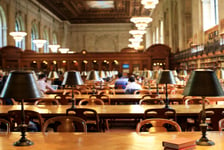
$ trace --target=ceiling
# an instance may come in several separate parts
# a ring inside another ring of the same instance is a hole
[[[37,1],[62,20],[67,21],[68,21],[72,24],[85,23],[126,23],[130,22],[130,18],[137,15],[148,16],[150,15],[150,10],[146,9],[145,10],[142,4],[141,5],[141,0],[99,0],[101,1],[93,0],[37,0]]]

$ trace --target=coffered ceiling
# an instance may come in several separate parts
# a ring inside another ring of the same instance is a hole
[[[142,4],[141,5],[141,0],[37,0],[37,1],[62,20],[67,21],[68,21],[72,24],[83,23],[126,23],[130,22],[130,18],[137,15],[148,16],[150,15],[150,10],[146,9],[145,10]]]

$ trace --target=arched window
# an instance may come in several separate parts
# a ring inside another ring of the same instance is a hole
[[[57,36],[55,32],[54,32],[52,36],[52,44],[54,45],[58,44],[57,41]]]
[[[16,18],[15,25],[15,30],[16,32],[23,31],[24,31],[24,24],[21,16],[17,16]],[[24,39],[20,42],[16,41],[15,42],[16,47],[18,47],[22,49],[25,49],[25,38],[22,38]]]
[[[0,5],[0,47],[6,46],[7,44],[7,32],[6,17],[3,9]]]
[[[38,34],[37,25],[34,23],[33,22],[31,29],[31,49],[34,51],[39,52],[38,48],[36,46],[33,42],[34,39],[38,39]]]
[[[218,24],[219,23],[218,10],[218,0],[202,0],[203,14],[203,27],[204,31],[205,31],[214,26]]]
[[[163,20],[160,20],[160,43],[162,43],[163,45],[164,41],[164,37],[162,36],[164,36],[163,31],[164,33],[163,24]]]
[[[47,29],[44,29],[43,38],[43,39],[47,41],[44,45],[44,53],[49,53],[48,42],[49,44],[49,38]]]

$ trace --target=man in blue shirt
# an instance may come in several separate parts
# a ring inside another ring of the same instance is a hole
[[[125,89],[127,84],[128,84],[128,78],[123,78],[123,75],[120,71],[118,74],[118,78],[115,82],[115,89]]]

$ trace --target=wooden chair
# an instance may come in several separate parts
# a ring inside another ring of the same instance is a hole
[[[190,98],[185,100],[185,105],[194,104],[202,104],[203,102],[202,98]],[[205,104],[210,104],[210,101],[207,99],[205,99]]]
[[[94,98],[93,99],[90,95],[90,98],[86,99],[82,99],[79,103],[78,105],[104,105],[104,101],[102,99]],[[107,131],[109,128],[109,124],[107,119],[105,120],[103,120],[102,123],[103,130],[104,130],[104,126],[106,126]]]
[[[160,105],[164,104],[164,101],[160,99],[156,98],[143,98],[145,99],[141,99],[139,102],[139,105],[153,105],[162,104]]]
[[[49,129],[49,126],[50,124],[52,128],[53,126],[53,131],[56,132],[87,132],[86,121],[81,118],[73,116],[58,116],[51,118],[45,121],[44,125],[43,126],[42,132],[46,133]]]
[[[110,100],[110,96],[106,94],[98,94],[100,95],[96,94],[98,95],[90,95],[89,98],[92,99],[101,99],[104,103],[105,104],[110,104],[111,103]]]
[[[136,131],[138,133],[142,132],[146,132],[147,131],[151,133],[156,132],[166,132],[170,130],[165,127],[170,126],[171,126],[175,129],[174,131],[180,132],[182,131],[181,128],[177,122],[171,120],[159,118],[154,118],[152,119],[147,119],[143,120],[137,124]]]
[[[20,104],[12,98],[10,98],[10,101],[12,102],[9,102],[13,104],[11,105],[15,105]],[[2,98],[0,98],[0,105],[5,105],[6,103],[4,99]]]
[[[154,109],[149,109],[145,110],[144,115],[144,119],[151,118],[158,118],[171,119],[175,121],[176,121],[176,111],[174,109],[168,108],[156,108]]]
[[[142,97],[142,99],[147,98],[156,98],[160,95],[154,94],[144,94]]]
[[[186,127],[185,127],[187,131],[198,131],[200,130],[199,127],[200,122],[198,117],[194,118],[196,117],[188,117],[186,123]],[[202,98],[196,97],[193,97],[186,99],[184,103],[185,103],[185,105],[200,104],[204,103],[203,102]],[[209,104],[209,100],[207,99],[205,99],[205,104]]]
[[[10,122],[8,120],[0,118],[0,132],[5,132],[5,130],[8,134],[10,131]]]
[[[135,90],[134,92],[135,96],[137,94],[152,94],[150,90],[146,89],[141,89],[143,90]]]
[[[104,101],[100,99],[96,98],[85,98],[87,99],[83,99],[79,101],[78,105],[104,105]]]
[[[219,121],[219,131],[223,131],[224,129],[224,118],[220,120]]]
[[[71,114],[77,116],[75,117],[79,117],[86,121],[88,131],[94,131],[99,132],[100,130],[100,122],[98,114],[94,109],[84,108],[77,108],[73,109],[67,109],[66,111],[66,115],[70,115]],[[94,124],[94,129],[93,127]]]
[[[205,111],[206,117],[206,121],[208,124],[208,130],[217,131],[219,130],[219,121],[224,118],[224,108],[206,108]],[[199,120],[201,121],[202,117],[202,111],[201,111],[199,116]],[[200,122],[198,123],[200,124]]]
[[[38,99],[40,100],[36,100],[34,103],[34,105],[60,105],[59,101],[56,99]]]
[[[115,91],[112,89],[108,89],[106,90],[99,90],[97,93],[97,95],[109,95],[107,94],[115,95]]]
[[[26,123],[28,125],[28,129],[26,130],[31,131],[41,131],[43,125],[43,121],[44,122],[42,117],[38,112],[30,110],[24,110],[25,114],[25,125]],[[9,111],[8,112],[8,117],[10,121],[10,126],[11,124],[10,129],[12,131],[19,131],[19,129],[18,124],[19,126],[22,122],[21,121],[21,110],[11,110]]]

